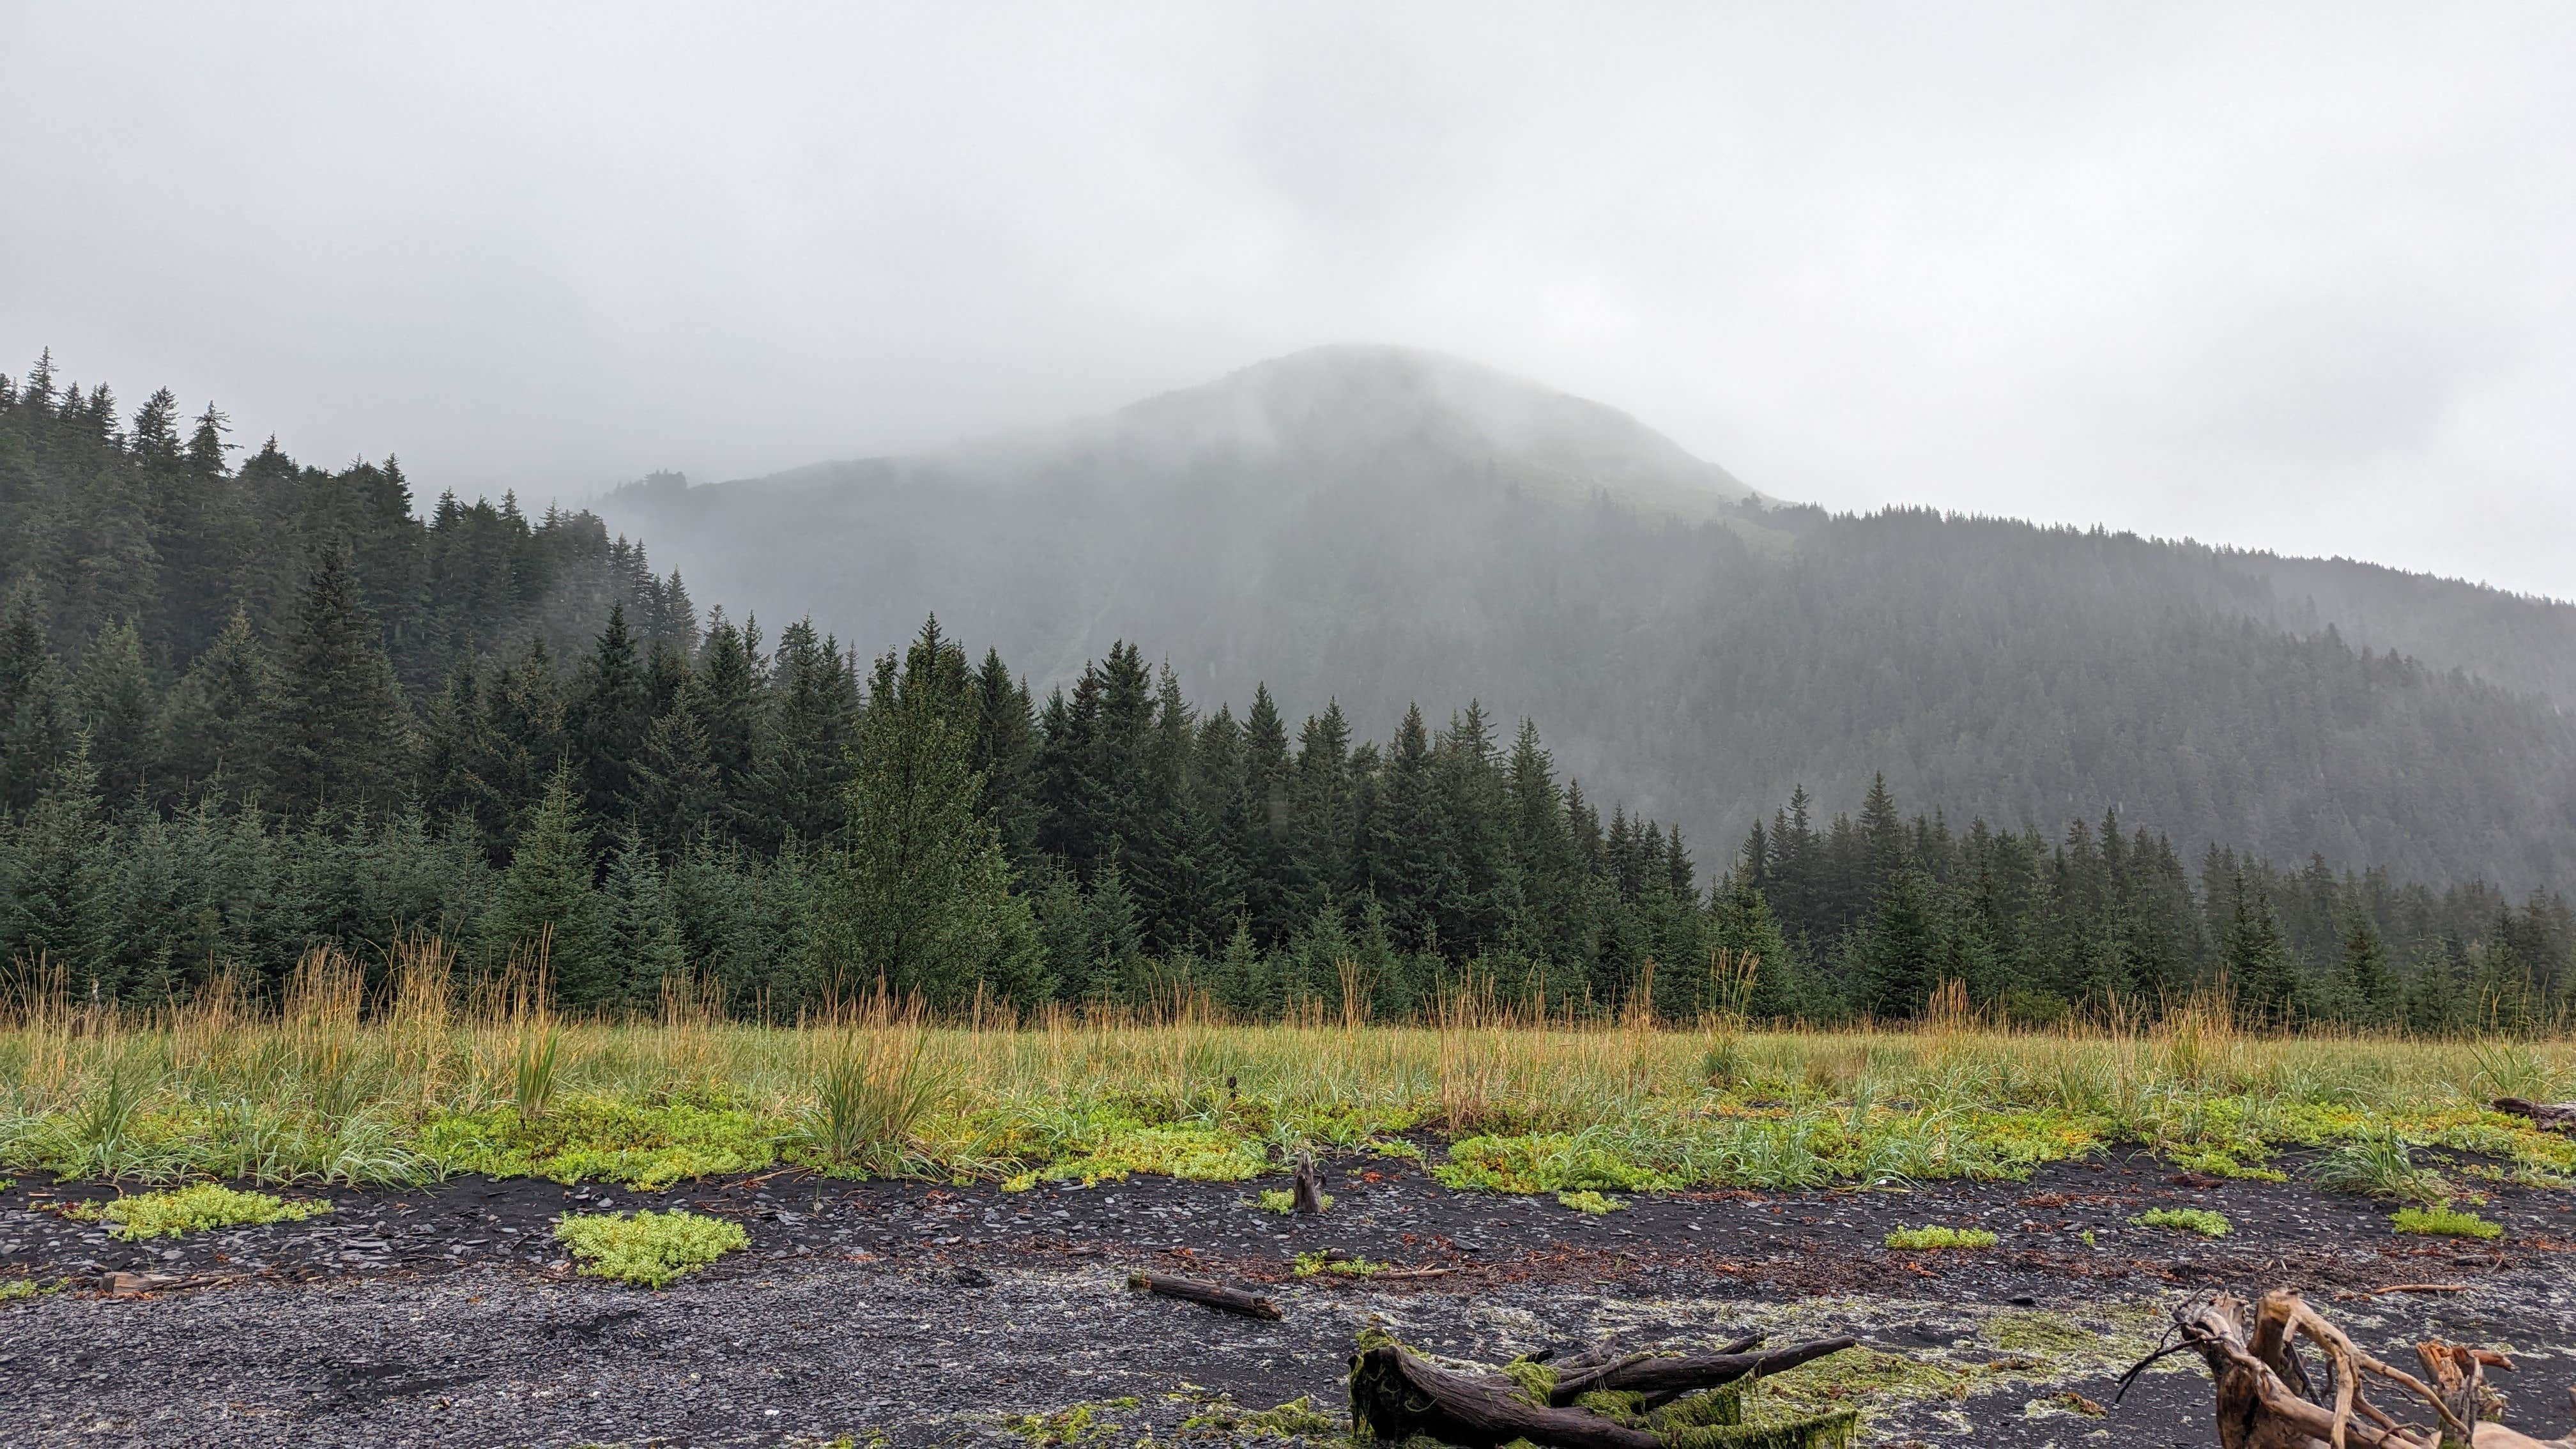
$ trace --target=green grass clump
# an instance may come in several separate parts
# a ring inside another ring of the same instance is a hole
[[[682,1210],[659,1214],[647,1209],[630,1216],[624,1213],[567,1215],[558,1221],[554,1234],[579,1262],[581,1274],[658,1289],[730,1252],[749,1247],[748,1234],[739,1224]]]
[[[1360,1257],[1339,1257],[1320,1252],[1298,1254],[1295,1261],[1295,1276],[1303,1278],[1324,1274],[1366,1278],[1385,1270],[1389,1265]]]
[[[65,1215],[81,1220],[109,1223],[113,1235],[129,1242],[239,1226],[262,1225],[283,1221],[299,1221],[333,1210],[330,1202],[318,1200],[292,1202],[264,1193],[239,1191],[219,1184],[205,1183],[172,1190],[119,1198],[103,1203],[66,1208]]]
[[[2310,1173],[2317,1185],[2331,1191],[2389,1199],[2430,1201],[2440,1189],[2436,1175],[2414,1164],[2407,1143],[2393,1131],[2380,1131],[2333,1148],[2320,1159]]]
[[[2212,1210],[2181,1208],[2156,1208],[2129,1219],[2133,1225],[2186,1231],[2210,1238],[2224,1237],[2230,1232],[2231,1224],[2223,1214]]]
[[[65,1285],[67,1280],[58,1280],[49,1286],[40,1286],[33,1278],[21,1278],[0,1282],[0,1302],[23,1301],[59,1291]]]
[[[1940,1226],[1928,1226],[1922,1228],[1902,1229],[1889,1233],[1884,1240],[1886,1248],[1901,1250],[1966,1249],[1994,1247],[1998,1240],[1995,1232],[1979,1229],[1963,1229]]]
[[[2487,1240],[2501,1237],[2504,1229],[2472,1212],[2454,1209],[2445,1202],[2428,1207],[2400,1209],[2391,1216],[2392,1225],[2398,1233]]]
[[[1586,1190],[1557,1193],[1557,1201],[1562,1206],[1584,1215],[1599,1216],[1626,1209],[1626,1204],[1606,1197],[1597,1190]]]

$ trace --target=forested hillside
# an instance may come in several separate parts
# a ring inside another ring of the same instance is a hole
[[[62,967],[106,995],[153,1002],[226,969],[272,980],[312,943],[339,942],[374,960],[397,933],[435,930],[486,971],[547,937],[558,996],[583,1011],[649,1006],[669,984],[712,982],[734,1009],[791,1014],[876,971],[935,1000],[1140,1000],[1188,984],[1247,1014],[1353,999],[1398,1016],[1475,975],[1506,995],[1608,1009],[1644,990],[1675,1015],[1736,1001],[1736,962],[1759,960],[1744,1006],[1767,1016],[1911,1015],[1942,980],[2023,1019],[2169,1000],[2228,981],[2253,1013],[2459,1030],[2556,1020],[2566,1008],[2576,927],[2557,896],[2179,849],[2155,812],[2106,795],[2034,811],[2044,830],[1904,816],[1865,753],[1902,737],[1857,730],[1832,790],[1859,813],[1819,822],[1805,793],[1746,812],[1764,823],[1697,860],[1685,831],[1565,772],[1532,722],[1490,714],[1472,687],[1431,695],[1374,742],[1331,700],[1291,713],[1258,680],[1231,699],[1194,690],[1144,646],[1117,641],[1044,690],[990,647],[972,653],[934,623],[873,662],[802,620],[776,631],[708,611],[594,518],[443,500],[420,519],[392,462],[327,472],[294,465],[273,442],[236,462],[212,406],[183,426],[167,393],[126,415],[106,388],[60,386],[45,367],[0,382],[0,956]],[[1965,730],[1985,700],[2042,730],[2152,685],[2176,740],[2194,739],[2194,699],[2269,721],[2319,760],[2396,718],[2461,740],[2535,705],[2398,661],[2192,614],[2122,623],[2107,603],[2024,633],[2127,644],[2086,669],[2007,661],[1941,689],[1879,669],[1883,715]],[[1592,639],[1594,694],[1742,737],[1736,756],[1781,738],[1762,703],[1880,657],[1957,656],[1944,634],[2007,635],[2049,568],[2061,602],[2078,580],[2169,558],[2139,543],[2081,535],[1959,591],[1949,617],[1920,620],[1900,608],[1908,529],[1950,526],[1903,516],[1847,523],[1788,515],[1793,530],[1861,529],[1837,576],[1779,572],[1743,613],[1777,645],[1658,675],[1626,643],[1637,631],[1558,590],[1568,639]],[[1628,560],[1720,551],[1743,574],[1762,545],[1718,524],[1676,533],[1614,508],[1579,513]],[[1456,669],[1400,642],[1346,651],[1369,689]],[[1515,543],[1536,587],[1569,557],[1606,568],[1611,552],[1549,551],[1534,532]],[[1816,617],[1879,619],[1874,634],[1788,645]],[[2297,789],[2250,775],[2230,788],[2296,801]]]
[[[1560,761],[1589,784],[1701,837],[1732,836],[1802,782],[1828,798],[1857,799],[1875,772],[1924,806],[2042,828],[2113,805],[2195,850],[2211,842],[2448,882],[2487,877],[2523,890],[2576,877],[2576,608],[2354,564],[2281,559],[2125,536],[1903,510],[1859,518],[1766,504],[1633,421],[1598,408],[1574,446],[1540,425],[1575,401],[1472,369],[1420,353],[1330,348],[1052,434],[710,487],[662,477],[602,501],[608,516],[674,550],[701,591],[768,614],[809,614],[849,638],[893,638],[930,610],[1050,683],[1068,682],[1118,638],[1149,639],[1194,695],[1241,700],[1261,681],[1295,713],[1335,700],[1364,733],[1389,731],[1412,700],[1481,698],[1500,716],[1546,720]]]

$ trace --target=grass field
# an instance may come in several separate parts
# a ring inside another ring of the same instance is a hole
[[[2270,1175],[2284,1147],[2327,1147],[2354,1187],[2427,1200],[2476,1185],[2432,1179],[2409,1154],[2431,1144],[2476,1154],[2471,1171],[2553,1183],[2576,1178],[2576,1143],[2484,1108],[2497,1095],[2551,1099],[2576,1086],[2576,1047],[2557,1041],[2442,1042],[2246,1035],[2206,1004],[2128,1028],[2012,1033],[1979,1021],[1954,1000],[1912,1030],[1755,1030],[1718,1016],[1695,1023],[1542,1019],[1463,995],[1422,1021],[1394,1026],[1313,1013],[1301,1024],[1225,1024],[1186,1000],[1164,1011],[925,1023],[880,1000],[823,1022],[780,1027],[726,1021],[677,991],[654,1017],[611,1024],[555,1019],[526,973],[459,991],[435,942],[400,953],[373,994],[346,958],[316,952],[269,1006],[222,986],[146,1016],[81,1005],[56,978],[22,980],[0,1034],[0,1169],[149,1183],[206,1177],[267,1183],[403,1183],[464,1171],[661,1186],[688,1177],[799,1165],[850,1175],[904,1174],[1029,1184],[1153,1173],[1222,1181],[1260,1177],[1302,1148],[1424,1157],[1451,1187],[1521,1192],[1809,1187],[1944,1177],[2018,1177],[2035,1164],[2138,1143],[2180,1167],[2232,1176]]]

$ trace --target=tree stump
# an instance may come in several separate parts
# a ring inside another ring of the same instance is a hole
[[[1323,1214],[1326,1210],[1321,1181],[1311,1152],[1300,1151],[1292,1183],[1292,1210],[1298,1214]]]
[[[2253,1305],[2224,1294],[2187,1304],[2174,1313],[2182,1347],[2198,1353],[2212,1374],[2222,1449],[2576,1449],[2576,1439],[2540,1441],[2502,1425],[2478,1422],[2484,1398],[2481,1372],[2485,1366],[2512,1367],[2502,1355],[2444,1343],[2420,1343],[2417,1352],[2433,1382],[2428,1383],[2366,1355],[2296,1293],[2275,1289]],[[2395,1386],[2433,1412],[2431,1425],[2405,1423],[2367,1400],[2364,1379]],[[2296,1354],[2301,1338],[2325,1356],[2332,1370],[2332,1404],[2321,1402]]]

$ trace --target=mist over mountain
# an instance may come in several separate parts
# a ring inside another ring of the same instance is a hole
[[[702,487],[662,474],[603,499],[599,511],[683,571],[695,596],[779,623],[805,615],[868,651],[905,637],[928,611],[976,647],[996,646],[1041,684],[1069,680],[1121,638],[1170,665],[1193,698],[1244,701],[1262,681],[1294,712],[1338,701],[1364,731],[1381,734],[1413,700],[1440,711],[1476,695],[1492,713],[1540,720],[1563,766],[1593,791],[1682,826],[1714,854],[1801,782],[1825,801],[1855,800],[1874,771],[1923,807],[2051,829],[2106,802],[2190,847],[2211,841],[2448,881],[2482,874],[2517,889],[2568,878],[2576,850],[2576,607],[2358,563],[2286,558],[2115,534],[1901,510],[1857,518],[1775,503],[1619,411],[1446,357],[1388,348],[1332,347],[1284,357],[1093,420],[910,457],[821,464],[766,478]]]

